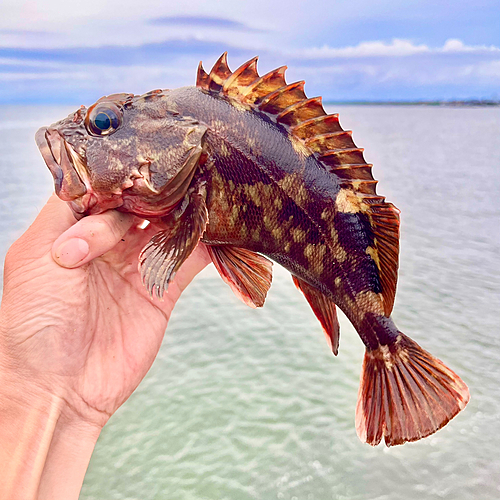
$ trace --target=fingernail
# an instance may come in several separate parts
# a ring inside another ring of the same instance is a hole
[[[85,240],[78,238],[72,238],[61,244],[54,253],[55,259],[58,264],[64,267],[74,267],[88,256],[90,249],[88,244]]]

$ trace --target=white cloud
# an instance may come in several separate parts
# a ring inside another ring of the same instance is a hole
[[[8,73],[0,73],[0,81],[17,81],[40,80],[84,80],[87,78],[87,74],[84,72],[65,72],[43,73],[30,73],[22,72],[18,73],[14,72]]]
[[[457,39],[448,39],[445,43],[442,49],[438,49],[438,51],[445,52],[455,52],[459,53],[470,52],[500,52],[500,48],[492,45],[488,46],[483,45],[477,46],[466,46],[461,40]]]
[[[350,58],[373,57],[400,57],[429,53],[500,53],[500,48],[493,46],[468,46],[458,39],[450,39],[446,41],[442,47],[432,48],[424,44],[418,45],[409,40],[399,39],[393,39],[391,42],[375,41],[362,42],[355,46],[333,48],[326,45],[320,48],[312,48],[300,50],[293,53],[296,56],[309,59]]]
[[[490,77],[497,80],[500,84],[500,60],[495,61],[489,61],[479,64],[477,70],[477,74],[482,77]]]
[[[86,64],[74,64],[46,61],[20,60],[12,58],[0,58],[0,70],[2,65],[17,66],[26,70],[0,71],[0,83],[14,82],[18,83],[27,82],[54,82],[55,88],[61,87],[71,88],[71,84],[76,89],[97,89],[104,94],[116,92],[130,92],[140,94],[156,88],[172,88],[195,83],[196,73],[196,65],[186,67],[181,65],[164,66],[154,65],[137,65],[117,66]]]
[[[425,52],[429,52],[429,48],[425,45],[414,45],[411,41],[398,39],[394,39],[389,44],[381,41],[374,41],[362,42],[355,46],[337,48],[333,48],[326,45],[320,48],[309,48],[294,53],[297,55],[301,55],[306,58],[316,59],[317,58],[340,58],[386,56],[405,56]]]
[[[0,57],[0,66],[13,66],[22,67],[45,68],[53,68],[51,69],[60,68],[67,68],[68,64],[50,61],[36,60],[23,59],[15,58],[4,58]]]

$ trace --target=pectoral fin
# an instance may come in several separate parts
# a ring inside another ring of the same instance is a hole
[[[327,340],[335,356],[338,353],[340,329],[336,309],[335,303],[328,298],[322,293],[307,283],[292,275],[294,283],[302,292],[322,326]]]
[[[209,253],[215,266],[223,279],[231,288],[237,297],[241,299],[244,303],[254,308],[263,306],[268,291],[271,285],[272,277],[272,262],[266,258],[254,252],[241,248],[229,245],[225,246],[208,246]]]
[[[151,295],[155,293],[159,298],[166,291],[175,274],[197,245],[205,229],[208,218],[208,211],[205,203],[206,193],[204,184],[199,184],[189,189],[179,206],[166,220],[168,228],[156,234],[142,251],[139,259],[140,263],[140,270],[144,284]]]

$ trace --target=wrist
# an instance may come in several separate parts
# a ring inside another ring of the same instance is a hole
[[[0,373],[0,469],[2,473],[0,484],[0,498],[8,498],[12,500],[69,500],[78,498],[85,473],[94,447],[100,432],[100,427],[87,423],[72,412],[62,397],[54,395],[35,384],[30,384],[23,380],[16,380],[12,371],[3,369]]]
[[[43,394],[38,388],[15,382],[9,377],[9,373],[4,371],[0,375],[0,469],[2,473],[2,480],[0,484],[0,498],[6,498],[18,500],[37,499],[37,493],[44,467],[46,458],[60,414],[62,403],[60,399]]]
[[[62,413],[53,434],[50,447],[47,454],[38,492],[37,500],[78,500],[81,489],[91,456],[100,433],[101,427],[89,423],[83,420],[72,418],[68,420]]]

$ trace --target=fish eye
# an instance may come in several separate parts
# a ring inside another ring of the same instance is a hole
[[[108,131],[111,126],[111,119],[108,114],[104,113],[105,112],[101,112],[94,118],[93,122],[96,128],[97,128],[103,132]]]
[[[91,135],[98,136],[110,135],[118,129],[122,122],[122,111],[113,103],[107,102],[109,103],[99,103],[90,108],[87,114],[85,124],[88,131]]]

